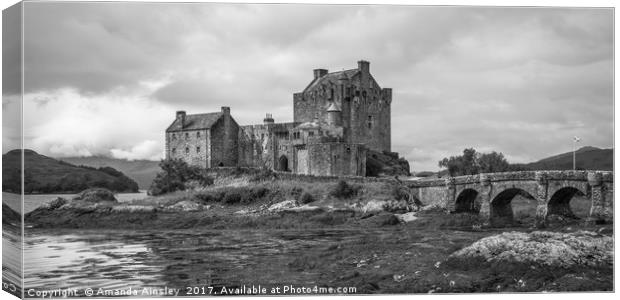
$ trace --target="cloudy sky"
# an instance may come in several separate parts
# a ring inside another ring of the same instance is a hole
[[[150,3],[35,3],[25,3],[24,80],[25,146],[53,157],[103,155],[120,158],[157,160],[163,156],[164,131],[179,110],[195,113],[218,111],[220,106],[230,106],[234,118],[241,124],[261,123],[265,113],[272,113],[277,121],[292,121],[292,94],[303,89],[312,78],[312,69],[323,68],[335,71],[355,67],[360,58],[370,61],[371,72],[381,86],[393,88],[392,125],[392,148],[409,160],[414,171],[438,169],[437,163],[442,157],[458,154],[467,146],[484,152],[494,150],[504,153],[511,162],[530,162],[551,155],[572,150],[572,136],[582,137],[581,146],[613,147],[613,13],[612,9],[472,7],[277,5]],[[4,83],[3,95],[3,118],[5,124],[14,124],[19,111],[19,91]],[[18,147],[20,139],[5,129],[2,152]],[[4,52],[19,48],[4,42]],[[4,73],[18,65],[4,63]]]

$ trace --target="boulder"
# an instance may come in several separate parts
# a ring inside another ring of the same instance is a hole
[[[401,222],[406,223],[417,220],[419,218],[416,216],[416,212],[407,212],[409,213],[399,214],[395,214],[395,215],[399,220]]]
[[[114,196],[113,192],[107,189],[103,188],[92,188],[83,191],[74,197],[73,200],[83,201],[90,202],[118,202]]]
[[[172,211],[176,212],[181,211],[199,211],[204,209],[204,206],[198,203],[189,200],[185,200],[176,203],[172,205],[164,207],[163,211]]]
[[[286,209],[290,209],[298,206],[296,201],[294,200],[286,200],[272,205],[267,209],[270,211],[281,211]]]
[[[400,223],[399,219],[393,214],[391,213],[380,213],[367,218],[361,220],[364,224],[377,227],[386,226],[396,225]]]

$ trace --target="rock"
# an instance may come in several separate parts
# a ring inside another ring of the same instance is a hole
[[[114,196],[113,192],[107,189],[101,188],[92,188],[83,191],[74,197],[73,200],[76,200],[90,202],[118,202]]]
[[[360,211],[366,214],[367,213],[373,213],[380,212],[384,211],[384,207],[387,205],[387,201],[383,201],[371,200],[361,207]]]
[[[488,262],[499,262],[503,261],[564,267],[570,267],[575,265],[592,266],[613,266],[613,238],[608,236],[602,236],[594,232],[582,231],[567,233],[540,231],[535,231],[530,233],[516,232],[507,232],[497,235],[484,238],[450,255],[450,258],[468,259],[473,258],[481,258]]]
[[[389,213],[381,213],[368,218],[361,220],[365,223],[371,226],[383,226],[396,225],[400,223],[399,219],[393,214]]]
[[[174,205],[168,206],[163,209],[165,211],[199,211],[204,209],[204,206],[198,203],[189,200],[186,200],[175,203]]]
[[[295,200],[286,200],[272,205],[267,209],[270,211],[281,211],[285,209],[289,209],[292,208],[297,207],[297,204]]]
[[[59,208],[66,204],[67,204],[68,201],[66,199],[59,197],[56,198],[56,199],[44,205],[44,207],[50,210],[54,210]]]
[[[118,205],[111,208],[111,211],[116,212],[151,212],[155,211],[155,207],[151,206],[137,205]]]
[[[338,279],[341,280],[346,280],[354,278],[360,276],[360,273],[358,271],[354,271],[339,277]]]
[[[416,216],[416,212],[408,212],[410,213],[399,214],[395,214],[395,215],[399,220],[401,222],[406,223],[417,220],[419,218]]]
[[[286,211],[301,212],[323,210],[321,209],[324,209],[318,206],[304,205],[302,206],[289,208],[283,209],[281,210]]]

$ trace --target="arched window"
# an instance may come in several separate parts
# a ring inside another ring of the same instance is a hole
[[[189,133],[186,132],[185,135],[185,139],[189,139]]]
[[[200,139],[201,135],[200,130],[199,132],[198,130],[196,135],[198,139],[199,137]]]
[[[196,147],[196,152],[199,153],[200,153],[200,147]]]
[[[186,154],[189,154],[190,150],[189,151],[189,146],[188,148],[187,146],[185,150]]]

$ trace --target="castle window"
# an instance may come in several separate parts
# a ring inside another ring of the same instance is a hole
[[[173,132],[172,136],[172,140],[176,140],[176,136]]]
[[[334,99],[334,90],[333,87],[330,91],[330,99]]]
[[[308,132],[309,136],[314,136],[314,132],[312,131],[310,131]]]
[[[346,150],[347,152],[351,152],[351,148],[349,147],[347,147]]]
[[[196,135],[198,139],[199,138],[201,137],[200,131],[198,131]]]
[[[199,153],[200,153],[200,147],[196,147],[196,152]]]
[[[368,116],[368,129],[371,129],[372,127],[372,116]]]
[[[189,155],[189,150],[190,152],[189,147],[186,147],[185,151],[187,155],[188,153]]]
[[[189,133],[185,133],[185,139],[189,139]]]
[[[172,154],[176,154],[176,148],[172,148]]]

